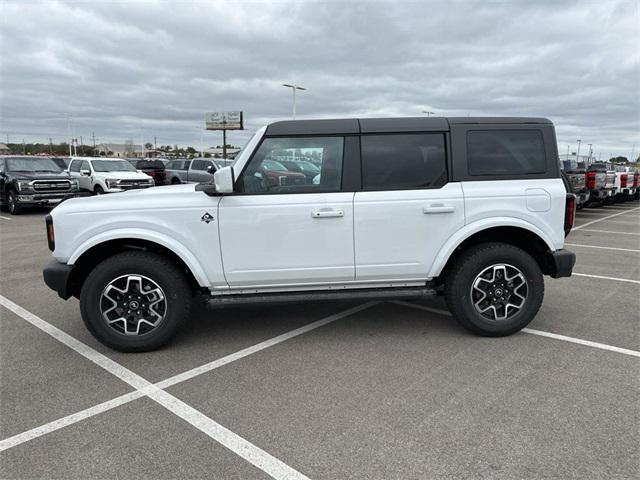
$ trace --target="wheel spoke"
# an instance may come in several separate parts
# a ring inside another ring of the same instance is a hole
[[[508,319],[519,312],[526,302],[528,290],[526,279],[523,274],[518,268],[508,264],[494,264],[482,270],[475,278],[471,286],[471,299],[476,312],[490,321],[503,321]]]
[[[140,274],[130,274],[118,277],[111,281],[104,289],[101,296],[100,305],[102,317],[107,324],[119,333],[129,336],[144,335],[154,330],[165,318],[167,311],[167,302],[163,289],[153,280]]]

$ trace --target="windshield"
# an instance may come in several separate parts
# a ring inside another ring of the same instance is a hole
[[[97,172],[135,172],[136,170],[131,164],[126,161],[122,160],[92,160],[93,169]]]
[[[27,157],[19,157],[17,158],[7,158],[7,171],[20,172],[35,172],[56,173],[60,173],[62,170],[54,161],[49,158]]]

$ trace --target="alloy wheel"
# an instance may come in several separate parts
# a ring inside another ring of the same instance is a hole
[[[506,264],[495,264],[486,268],[475,277],[471,289],[471,298],[476,312],[485,318],[492,321],[502,321],[511,318],[521,310],[527,300],[528,288],[526,280],[522,272],[514,266]]]

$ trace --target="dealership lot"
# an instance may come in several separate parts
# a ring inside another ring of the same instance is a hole
[[[195,310],[188,330],[166,348],[147,354],[120,354],[103,347],[84,329],[75,299],[63,302],[41,282],[41,268],[50,258],[46,245],[42,210],[19,216],[0,215],[0,253],[4,270],[0,280],[2,407],[0,442],[1,478],[268,478],[269,474],[278,478],[634,478],[639,470],[640,374],[640,207],[636,202],[578,211],[576,225],[566,243],[578,256],[573,278],[546,281],[546,297],[542,309],[527,331],[507,338],[487,339],[468,334],[449,317],[440,298],[419,302],[332,303],[216,309],[203,304]]]

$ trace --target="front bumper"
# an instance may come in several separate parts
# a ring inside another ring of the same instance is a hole
[[[69,278],[73,268],[73,265],[69,265],[61,263],[55,260],[53,260],[47,264],[43,270],[43,276],[45,284],[50,288],[58,293],[59,296],[64,299],[68,299],[71,295],[69,287]]]
[[[576,260],[576,254],[567,250],[561,249],[550,253],[552,260],[552,267],[551,278],[557,278],[570,277],[572,273],[572,270]]]
[[[56,205],[61,202],[70,198],[73,198],[77,196],[77,192],[71,193],[61,193],[49,194],[45,193],[41,194],[35,193],[21,193],[18,194],[17,199],[18,203],[23,206],[37,206]]]

